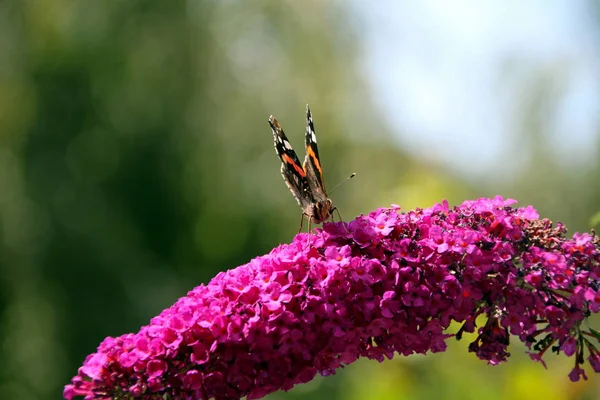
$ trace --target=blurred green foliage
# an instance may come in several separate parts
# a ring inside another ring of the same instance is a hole
[[[561,219],[574,229],[586,229],[590,217],[598,208],[600,193],[598,165],[575,169],[555,164],[545,148],[539,122],[552,106],[543,81],[524,101],[523,130],[515,145],[532,155],[530,165],[515,182],[466,182],[416,154],[407,154],[393,142],[390,130],[374,105],[360,62],[361,26],[342,3],[318,1],[180,1],[119,0],[111,1],[0,1],[0,357],[0,398],[53,400],[103,338],[134,331],[196,285],[207,281],[219,271],[232,268],[291,239],[297,228],[300,211],[282,181],[267,120],[274,113],[298,149],[303,145],[304,103],[311,104],[329,188],[353,171],[358,177],[338,189],[333,197],[346,219],[392,203],[425,207],[446,197],[453,203],[477,196],[501,194],[534,204],[545,216]],[[451,351],[436,356],[401,358],[381,364],[361,361],[329,379],[320,378],[287,394],[273,394],[271,398],[397,399],[402,398],[591,398],[598,383],[572,385],[565,379],[570,366],[554,359],[548,372],[519,354],[507,365],[491,369],[466,352],[466,341],[451,345]]]

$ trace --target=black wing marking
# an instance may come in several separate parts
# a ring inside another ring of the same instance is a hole
[[[306,154],[303,167],[308,177],[308,180],[315,195],[321,197],[319,200],[323,200],[327,198],[327,195],[325,187],[322,168],[320,160],[312,116],[309,106],[307,104],[306,109],[306,123],[305,140]]]
[[[281,172],[285,182],[300,206],[303,209],[309,206],[314,201],[306,173],[278,121],[271,115],[268,121],[273,133],[274,141],[274,147],[277,154],[282,161]]]

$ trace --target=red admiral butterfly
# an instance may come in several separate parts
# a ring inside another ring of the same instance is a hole
[[[273,132],[275,150],[282,162],[281,172],[285,182],[303,211],[300,227],[301,232],[304,216],[308,217],[309,229],[311,223],[319,224],[330,218],[335,208],[328,197],[323,178],[323,173],[318,150],[312,117],[308,104],[306,110],[306,125],[305,138],[306,156],[303,164],[301,164],[279,123],[272,115],[269,119],[269,123]]]

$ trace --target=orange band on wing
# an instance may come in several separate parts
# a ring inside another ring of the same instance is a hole
[[[282,154],[281,158],[285,163],[293,166],[293,167],[296,171],[301,177],[305,177],[305,171],[302,169],[303,168],[293,161],[293,159],[286,154]]]
[[[322,175],[323,173],[319,160],[311,147],[307,147],[307,153],[311,158],[312,159],[315,166],[319,173]]]

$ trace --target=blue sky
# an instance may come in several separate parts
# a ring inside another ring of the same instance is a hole
[[[583,163],[598,155],[594,147],[600,130],[600,37],[594,12],[586,1],[478,1],[474,0],[436,1],[379,1],[376,8],[371,1],[354,0],[355,13],[362,26],[360,33],[364,40],[363,59],[365,76],[369,77],[375,99],[380,111],[397,134],[400,144],[412,151],[442,162],[458,172],[478,176],[497,172],[499,164],[508,157],[520,158],[514,146],[518,139],[521,117],[519,107],[530,86],[541,76],[547,76],[557,88],[553,93],[559,100],[558,106],[544,115],[544,135],[559,161],[566,164]]]

